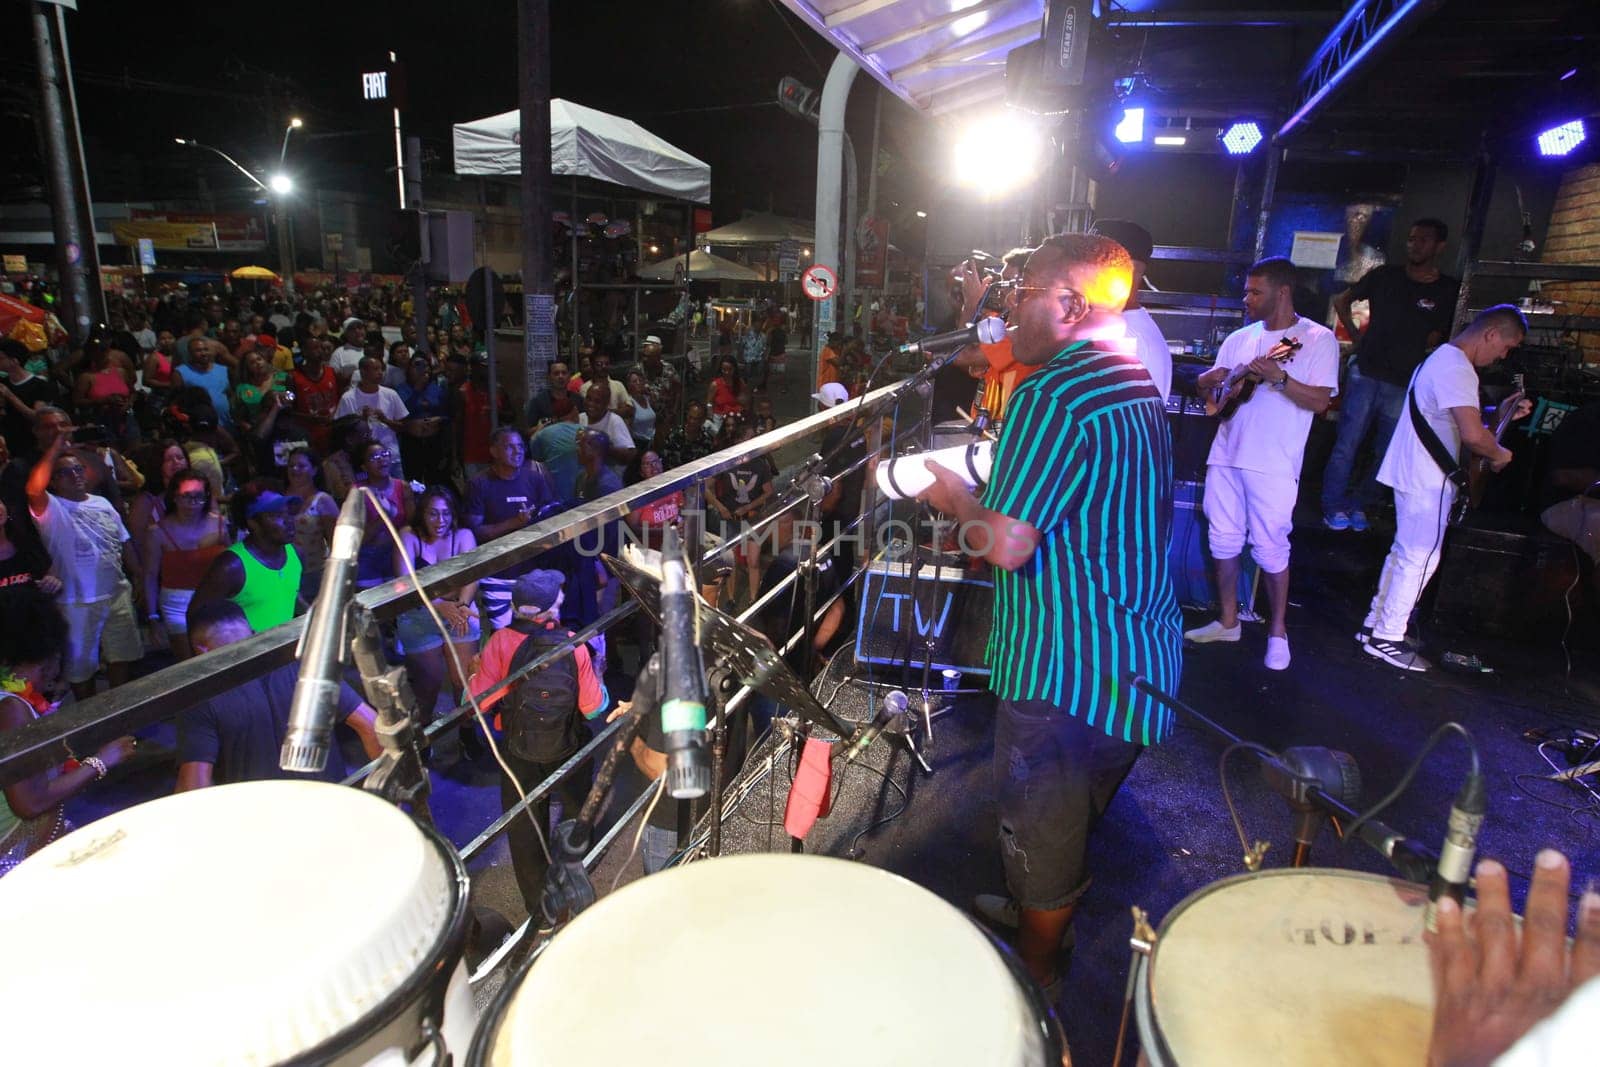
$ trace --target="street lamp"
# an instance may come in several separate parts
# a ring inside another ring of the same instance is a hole
[[[298,117],[292,117],[285,129],[282,144],[280,151],[280,168],[284,165],[288,144],[292,131],[303,127],[303,121]]]
[[[282,209],[282,201],[293,189],[293,181],[281,171],[270,176],[270,186],[224,151],[191,139],[175,137],[175,142],[181,146],[203,149],[219,156],[246,176],[260,191],[272,193],[272,219],[277,232],[280,273],[286,292],[293,293],[293,258],[289,246],[288,227]],[[287,147],[288,131],[303,125],[300,119],[292,119],[285,134],[284,151]]]

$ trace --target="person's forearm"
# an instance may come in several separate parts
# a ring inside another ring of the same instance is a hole
[[[1351,301],[1345,294],[1339,294],[1331,302],[1337,318],[1349,337],[1353,342],[1358,336],[1358,330],[1350,310]]]
[[[1462,432],[1462,443],[1471,453],[1486,459],[1496,459],[1500,454],[1503,448],[1486,427],[1478,424],[1474,432]]]
[[[474,527],[472,531],[474,536],[479,543],[498,538],[522,528],[527,524],[527,520],[521,515],[516,515],[496,523],[484,523]]]
[[[1286,381],[1282,392],[1296,405],[1318,414],[1326,410],[1332,400],[1330,390],[1325,387],[1316,387],[1307,385],[1298,381],[1291,376]]]

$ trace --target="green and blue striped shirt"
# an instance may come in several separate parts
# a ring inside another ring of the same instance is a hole
[[[995,571],[995,612],[988,650],[992,690],[1003,699],[1050,702],[1108,735],[1146,745],[1165,739],[1172,729],[1172,712],[1128,684],[1130,673],[1139,673],[1167,692],[1175,692],[1181,673],[1181,620],[1168,569],[1172,471],[1171,443],[1161,396],[1144,368],[1134,356],[1093,349],[1081,342],[1062,351],[1018,386],[1009,405],[983,502],[987,508],[1031,525],[1043,535],[1036,552],[1016,572]]]

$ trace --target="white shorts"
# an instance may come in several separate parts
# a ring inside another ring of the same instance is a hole
[[[87,603],[60,602],[59,606],[69,625],[69,638],[63,665],[63,675],[69,684],[80,684],[90,681],[98,671],[102,656],[106,663],[126,663],[139,661],[145,653],[132,602],[131,585],[124,580],[115,594],[108,599]]]
[[[157,610],[161,621],[169,634],[187,634],[187,609],[195,594],[195,590],[163,587],[159,589]]]
[[[1215,559],[1231,559],[1240,555],[1247,540],[1251,547],[1251,555],[1264,572],[1272,574],[1282,573],[1289,565],[1293,510],[1298,493],[1297,480],[1232,467],[1212,465],[1208,467],[1204,491],[1203,511],[1208,523],[1210,551]]]

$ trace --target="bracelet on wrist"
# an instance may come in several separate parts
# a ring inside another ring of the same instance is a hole
[[[79,762],[95,771],[97,780],[103,779],[107,776],[108,770],[107,766],[103,760],[96,755],[91,755]]]

